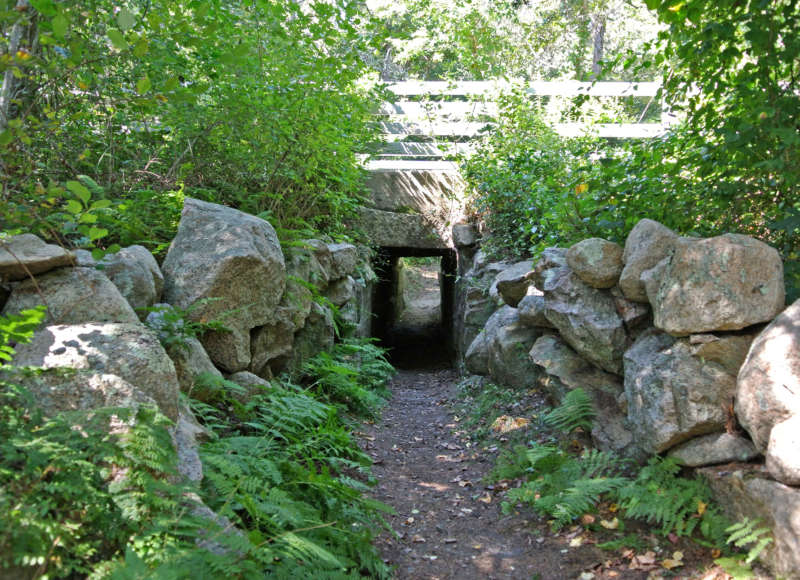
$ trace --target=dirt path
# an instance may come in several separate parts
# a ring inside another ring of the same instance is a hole
[[[396,566],[396,579],[531,579],[554,580],[580,577],[582,572],[607,559],[609,555],[590,545],[568,549],[569,538],[538,533],[536,525],[520,516],[504,516],[500,510],[500,498],[490,486],[484,486],[480,479],[491,469],[493,454],[467,447],[467,441],[453,434],[459,427],[449,409],[456,394],[456,374],[452,370],[400,371],[391,384],[393,398],[384,410],[382,420],[362,434],[362,444],[375,461],[373,472],[379,481],[373,493],[375,498],[394,507],[398,514],[386,518],[399,537],[384,532],[377,541],[386,562]],[[618,578],[642,578],[646,575],[632,573],[611,576]]]

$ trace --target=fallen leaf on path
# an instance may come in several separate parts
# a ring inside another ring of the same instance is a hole
[[[601,526],[607,529],[613,530],[618,529],[619,525],[619,521],[617,517],[616,517],[611,520],[601,520],[600,523]]]
[[[415,543],[426,543],[426,542],[425,538],[420,535],[416,535],[412,536],[412,542]]]
[[[449,544],[456,543],[458,539],[454,538],[445,538],[444,541],[444,543]]]
[[[683,553],[679,551],[676,551],[671,558],[664,559],[661,563],[662,567],[670,570],[684,565],[683,558]]]
[[[630,570],[651,570],[657,568],[658,566],[656,562],[656,554],[652,551],[648,551],[643,554],[640,554],[633,557],[629,566]]]
[[[571,547],[579,547],[583,544],[584,540],[584,539],[581,535],[570,540],[569,545]]]
[[[526,427],[531,423],[527,418],[521,417],[514,418],[514,417],[507,415],[501,415],[494,420],[491,426],[492,430],[498,433],[506,433],[518,429]]]
[[[593,524],[596,520],[595,516],[594,516],[590,514],[585,514],[581,517],[581,521],[582,525],[587,526]]]
[[[479,550],[483,548],[483,545],[479,543],[473,545],[472,548],[476,550]]]
[[[486,504],[490,504],[492,502],[492,498],[490,494],[487,492],[481,497],[477,500],[479,501]]]

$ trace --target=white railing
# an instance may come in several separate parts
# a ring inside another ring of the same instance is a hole
[[[500,93],[521,85],[502,81],[406,81],[390,84],[387,88],[399,98],[396,102],[384,104],[378,112],[382,131],[386,142],[369,165],[374,169],[388,169],[414,167],[410,160],[429,161],[429,165],[443,166],[443,161],[459,153],[469,153],[473,147],[471,142],[484,131],[490,131],[499,109],[493,99]],[[532,96],[563,97],[648,97],[655,101],[659,93],[660,82],[616,82],[540,81],[524,84],[524,90]],[[574,123],[555,123],[553,129],[561,135],[570,137],[588,133],[605,138],[629,139],[634,138],[652,138],[663,134],[674,119],[662,107],[660,122],[647,123],[612,123],[596,124]]]

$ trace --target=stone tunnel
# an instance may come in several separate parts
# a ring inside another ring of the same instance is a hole
[[[418,353],[431,350],[431,344],[437,344],[436,355],[450,359],[453,352],[453,314],[455,298],[455,284],[458,270],[457,255],[451,228],[465,219],[464,200],[465,185],[456,164],[447,162],[393,161],[380,161],[370,164],[368,184],[370,204],[360,209],[360,222],[358,226],[377,249],[377,255],[373,265],[378,277],[374,292],[372,334],[396,353],[407,352]],[[440,327],[433,332],[411,333],[399,333],[396,328],[398,295],[400,290],[398,262],[403,257],[439,257],[441,306]]]

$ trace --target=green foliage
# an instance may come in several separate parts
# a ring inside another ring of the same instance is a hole
[[[346,339],[342,342],[337,343],[330,352],[323,351],[306,363],[303,368],[303,374],[313,378],[309,388],[324,400],[341,407],[345,411],[358,415],[373,417],[389,394],[385,387],[385,383],[394,373],[394,369],[385,358],[385,352],[368,339]]]
[[[42,306],[35,307],[37,308],[21,311],[18,315],[11,315],[0,317],[0,366],[5,363],[1,361],[10,362],[15,351],[12,344],[23,343],[29,342],[39,324],[44,320],[46,312],[46,307]]]
[[[205,2],[157,0],[145,3],[116,3],[105,0],[83,0],[76,2],[33,2],[26,10],[0,9],[0,73],[10,71],[12,99],[0,114],[0,195],[4,206],[3,229],[34,227],[49,237],[79,244],[92,240],[103,244],[140,242],[157,249],[170,240],[178,220],[183,194],[232,205],[254,214],[267,212],[275,223],[289,224],[300,218],[316,227],[344,233],[343,219],[352,214],[362,199],[364,174],[356,156],[375,137],[370,115],[376,97],[363,78],[367,70],[360,55],[373,51],[370,17],[355,0],[303,3],[265,0],[240,6],[221,0]],[[22,32],[21,50],[6,55],[14,29]]]
[[[144,542],[155,548],[163,544],[167,530],[171,530],[171,544],[186,544],[186,537],[172,530],[180,512],[180,487],[167,485],[165,478],[174,472],[175,458],[163,418],[150,409],[128,410],[106,410],[88,414],[44,418],[29,393],[20,387],[4,383],[0,392],[0,567],[36,570],[37,576],[51,578],[84,576],[106,560],[114,558],[128,542]],[[132,426],[119,435],[108,435],[108,423],[112,418],[116,421],[129,421]]]
[[[460,421],[462,426],[469,431],[475,440],[485,439],[490,433],[491,426],[498,417],[504,414],[511,405],[520,398],[518,390],[493,383],[486,383],[481,379],[475,380],[475,377],[469,377],[459,382],[460,397],[462,401],[460,408],[461,413]]]
[[[580,458],[575,458],[554,445],[541,445],[530,448],[526,453],[531,473],[531,479],[520,487],[508,492],[504,510],[508,511],[513,503],[519,502],[528,503],[538,512],[551,518],[551,526],[557,530],[570,523],[575,519],[591,510],[602,497],[622,487],[627,480],[618,474],[622,464],[620,460],[609,454],[594,450],[586,451]]]
[[[201,299],[185,309],[169,305],[149,307],[145,309],[149,314],[146,320],[145,324],[157,333],[160,342],[166,348],[176,346],[183,349],[188,348],[187,341],[192,338],[196,338],[207,332],[225,332],[230,330],[224,324],[223,320],[199,321],[195,320],[192,313],[219,299]]]
[[[580,428],[586,431],[591,430],[593,421],[596,414],[591,399],[583,389],[579,388],[568,392],[561,404],[548,413],[544,418],[545,423],[563,432],[568,433]]]
[[[30,392],[13,384],[0,383],[0,569],[45,578],[111,578],[117,580],[228,577],[389,578],[389,570],[370,543],[387,507],[366,497],[370,460],[352,439],[336,408],[299,386],[277,381],[266,387],[243,387],[215,376],[201,377],[192,393],[204,396],[190,403],[208,431],[209,441],[200,449],[205,475],[202,485],[181,484],[176,469],[177,458],[167,428],[171,423],[154,409],[101,409],[44,417]],[[354,376],[363,387],[378,393],[390,370],[381,350],[370,344],[347,344],[337,351],[337,360],[358,372]],[[3,340],[27,341],[40,311],[36,310],[12,319],[0,318]]]
[[[743,556],[734,555],[726,558],[720,558],[714,561],[722,567],[737,580],[750,578],[754,577],[750,566],[773,540],[771,536],[771,530],[767,527],[757,527],[761,521],[747,518],[726,528],[725,532],[729,534],[726,543],[731,544],[738,548],[743,548],[749,546],[747,553]]]

